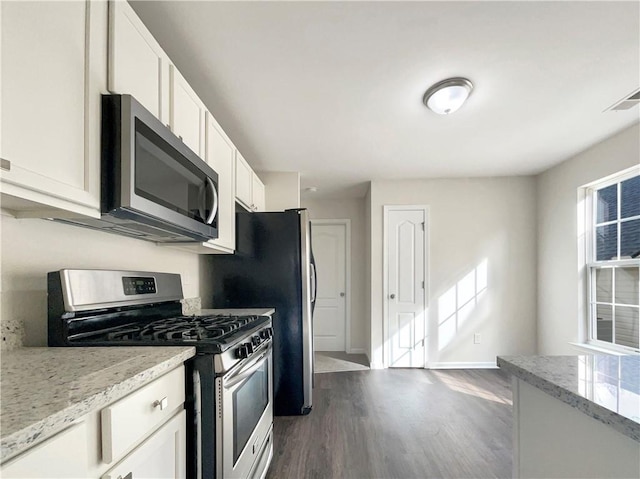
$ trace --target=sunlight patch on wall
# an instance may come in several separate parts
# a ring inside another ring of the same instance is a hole
[[[476,306],[488,288],[488,261],[485,257],[477,266],[464,276],[455,284],[438,298],[438,348],[441,352],[455,337],[463,325],[471,316]]]

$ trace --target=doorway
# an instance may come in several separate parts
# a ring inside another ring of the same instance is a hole
[[[311,220],[311,226],[312,246],[316,265],[317,277],[317,290],[314,314],[314,351],[338,351],[349,352],[350,346],[350,249],[351,225],[349,219],[336,219],[334,220]]]
[[[422,368],[426,366],[426,356],[427,316],[426,311],[427,285],[427,240],[428,234],[427,207],[411,205],[384,206],[384,227],[383,231],[384,251],[383,273],[384,289],[384,312],[385,364],[389,367],[399,367]]]

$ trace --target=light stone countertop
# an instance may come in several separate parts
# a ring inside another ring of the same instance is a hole
[[[74,421],[117,400],[183,363],[195,354],[195,347],[97,347],[43,348],[22,348],[3,352],[1,357],[0,372],[0,463],[16,455],[36,443],[64,429]]]
[[[635,440],[640,442],[640,356],[582,355],[578,356],[543,356],[497,357],[498,366],[509,373],[601,422],[608,425],[617,431]]]

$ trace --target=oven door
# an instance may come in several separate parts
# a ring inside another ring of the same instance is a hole
[[[272,452],[271,430],[273,421],[272,364],[272,347],[269,343],[264,350],[256,354],[224,376],[216,378],[217,397],[221,399],[217,403],[216,445],[217,453],[217,477],[227,479],[257,477],[264,477],[269,465]]]

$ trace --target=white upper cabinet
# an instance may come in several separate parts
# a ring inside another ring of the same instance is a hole
[[[235,172],[234,163],[236,150],[234,145],[217,122],[210,113],[206,111],[206,127],[205,160],[218,174],[218,229],[219,237],[204,243],[168,243],[166,246],[182,250],[203,254],[232,254],[235,250]]]
[[[258,176],[253,171],[252,182],[252,202],[253,210],[257,212],[260,211],[265,211],[265,186]]]
[[[165,124],[169,123],[169,58],[127,2],[122,0],[109,1],[109,76],[108,87],[111,92],[122,94],[131,94],[147,109]]]
[[[254,212],[265,210],[265,186],[238,150],[236,153],[236,169],[235,167],[236,177],[235,181],[236,189],[236,200],[244,207],[248,210]]]
[[[170,126],[174,134],[177,136],[200,157],[204,159],[205,137],[205,119],[206,107],[195,92],[186,81],[174,65],[170,65]]]
[[[233,145],[211,114],[207,112],[206,149],[206,160],[209,164],[219,175],[218,183],[219,205],[218,221],[219,237],[211,242],[231,251],[235,250],[235,219],[234,176],[234,157],[235,149]]]
[[[100,204],[99,188],[100,94],[106,90],[106,3],[74,1],[70,2],[0,2],[1,44],[1,116],[0,155],[2,159],[2,208],[19,217],[38,217],[80,215],[98,217]]]
[[[244,206],[248,209],[251,209],[252,201],[252,193],[253,171],[238,150],[236,153],[235,172],[236,175],[235,180],[235,190],[236,199]]]

